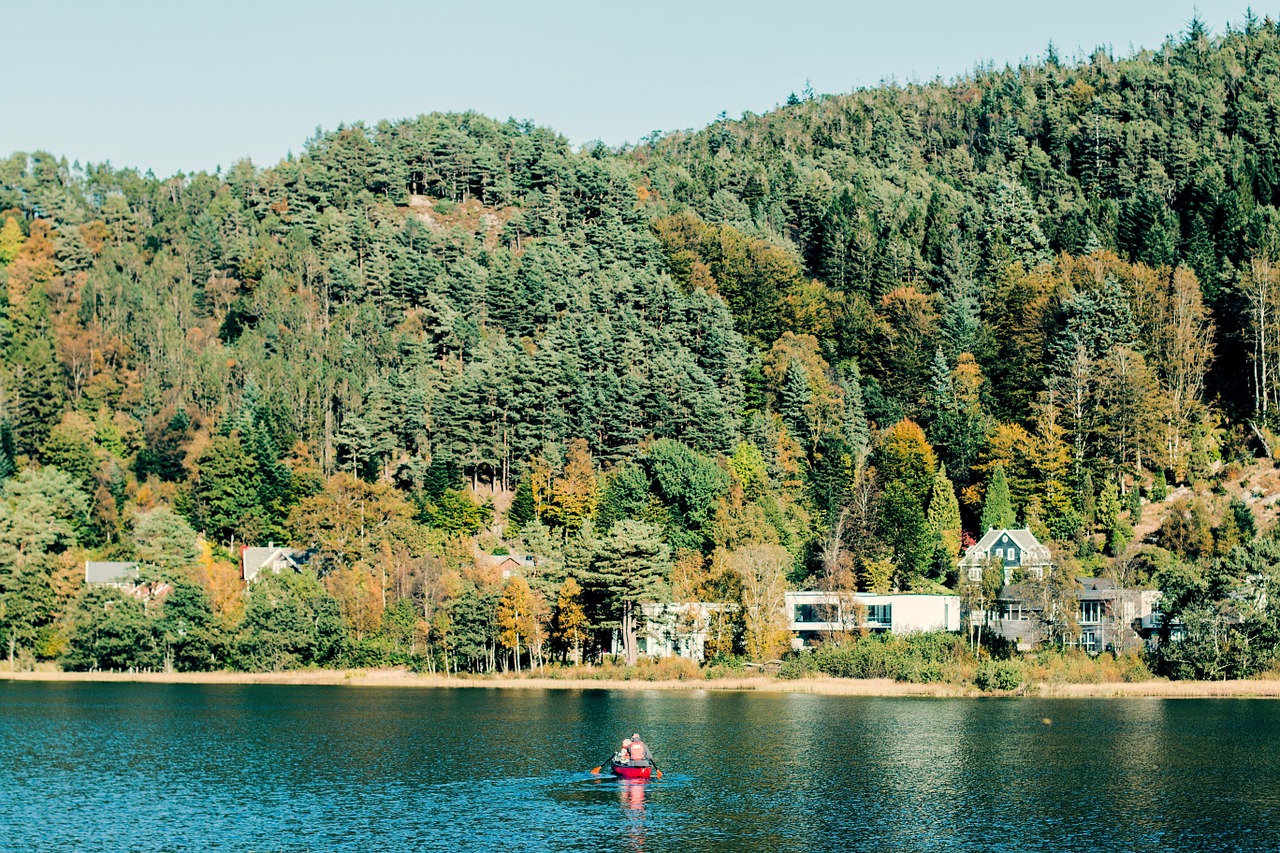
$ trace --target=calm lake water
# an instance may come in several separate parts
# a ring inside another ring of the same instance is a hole
[[[76,851],[756,850],[1109,851],[1280,849],[1280,702],[1258,700],[928,700],[736,693],[23,683],[0,682],[0,849]],[[645,784],[596,779],[585,773],[635,728],[644,733],[666,778]]]

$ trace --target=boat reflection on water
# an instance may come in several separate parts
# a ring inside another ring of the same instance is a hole
[[[632,813],[636,817],[642,817],[645,809],[645,795],[646,781],[622,781],[619,788],[620,800],[625,810]]]
[[[629,823],[626,833],[629,842],[627,850],[644,851],[646,838],[645,825],[645,800],[647,782],[638,780],[635,781],[621,781],[619,787],[619,800],[623,811],[623,815]]]

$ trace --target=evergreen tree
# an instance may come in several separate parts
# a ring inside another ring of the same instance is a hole
[[[935,540],[933,560],[933,575],[945,581],[953,570],[960,553],[961,539],[961,518],[959,504],[953,484],[947,477],[945,465],[940,465],[935,479],[927,516],[930,530]]]
[[[670,568],[670,550],[662,540],[660,530],[642,522],[626,520],[617,523],[592,552],[585,570],[581,571],[581,583],[584,589],[597,603],[603,618],[598,625],[620,629],[627,663],[633,666],[638,656],[636,637],[643,603],[660,600],[667,593]]]
[[[7,421],[0,421],[0,485],[17,471],[14,462],[14,445],[13,432]]]
[[[987,489],[981,513],[980,527],[983,533],[993,529],[1006,529],[1014,527],[1016,520],[1007,480],[1003,466],[996,466],[993,471]]]

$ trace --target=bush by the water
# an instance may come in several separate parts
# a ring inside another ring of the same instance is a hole
[[[1021,660],[1026,681],[1056,684],[1086,684],[1091,683],[1140,682],[1152,679],[1153,675],[1143,654],[1136,652],[1116,655],[1111,653],[1091,655],[1081,650],[1075,649],[1066,651],[1054,650],[1044,650],[1024,655]]]
[[[974,675],[974,685],[984,691],[994,690],[1009,691],[1015,690],[1024,683],[1022,662],[1017,660],[989,660],[983,662],[978,668]]]
[[[695,661],[680,657],[664,658],[640,658],[634,666],[608,661],[590,666],[568,666],[554,665],[530,670],[525,673],[532,677],[545,677],[561,679],[577,679],[631,681],[642,681],[703,680],[709,677],[710,670],[702,668]]]
[[[884,678],[913,683],[930,683],[953,680],[957,673],[957,658],[962,646],[956,636],[945,632],[926,632],[901,635],[878,634],[839,644],[827,643],[810,652],[803,652],[784,661],[778,676],[789,679],[800,678],[816,672],[838,677],[867,679]]]

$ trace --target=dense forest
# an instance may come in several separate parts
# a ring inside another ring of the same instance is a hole
[[[786,586],[876,590],[955,590],[960,549],[988,526],[1026,525],[1053,547],[1058,575],[1105,574],[1166,590],[1166,613],[1187,625],[1186,644],[1153,664],[1174,676],[1248,675],[1276,662],[1280,619],[1264,593],[1280,580],[1280,548],[1244,473],[1268,470],[1280,431],[1280,24],[1250,17],[1214,37],[1198,22],[1154,51],[981,68],[954,80],[882,85],[837,96],[793,95],[779,108],[620,148],[573,148],[551,129],[472,114],[439,114],[319,132],[296,158],[169,178],[33,152],[0,161],[0,629],[10,661],[56,660],[69,667],[277,668],[300,665],[406,663],[431,669],[478,670],[598,656],[618,628],[633,659],[637,606],[656,600],[729,602],[708,654],[765,659],[787,644],[772,603]],[[84,560],[140,560],[146,577],[175,587],[163,603],[83,584]],[[307,570],[243,587],[238,549],[273,542],[314,549]],[[531,571],[503,580],[482,555],[533,554]],[[1156,508],[1161,522],[1149,535],[1134,533]]]

